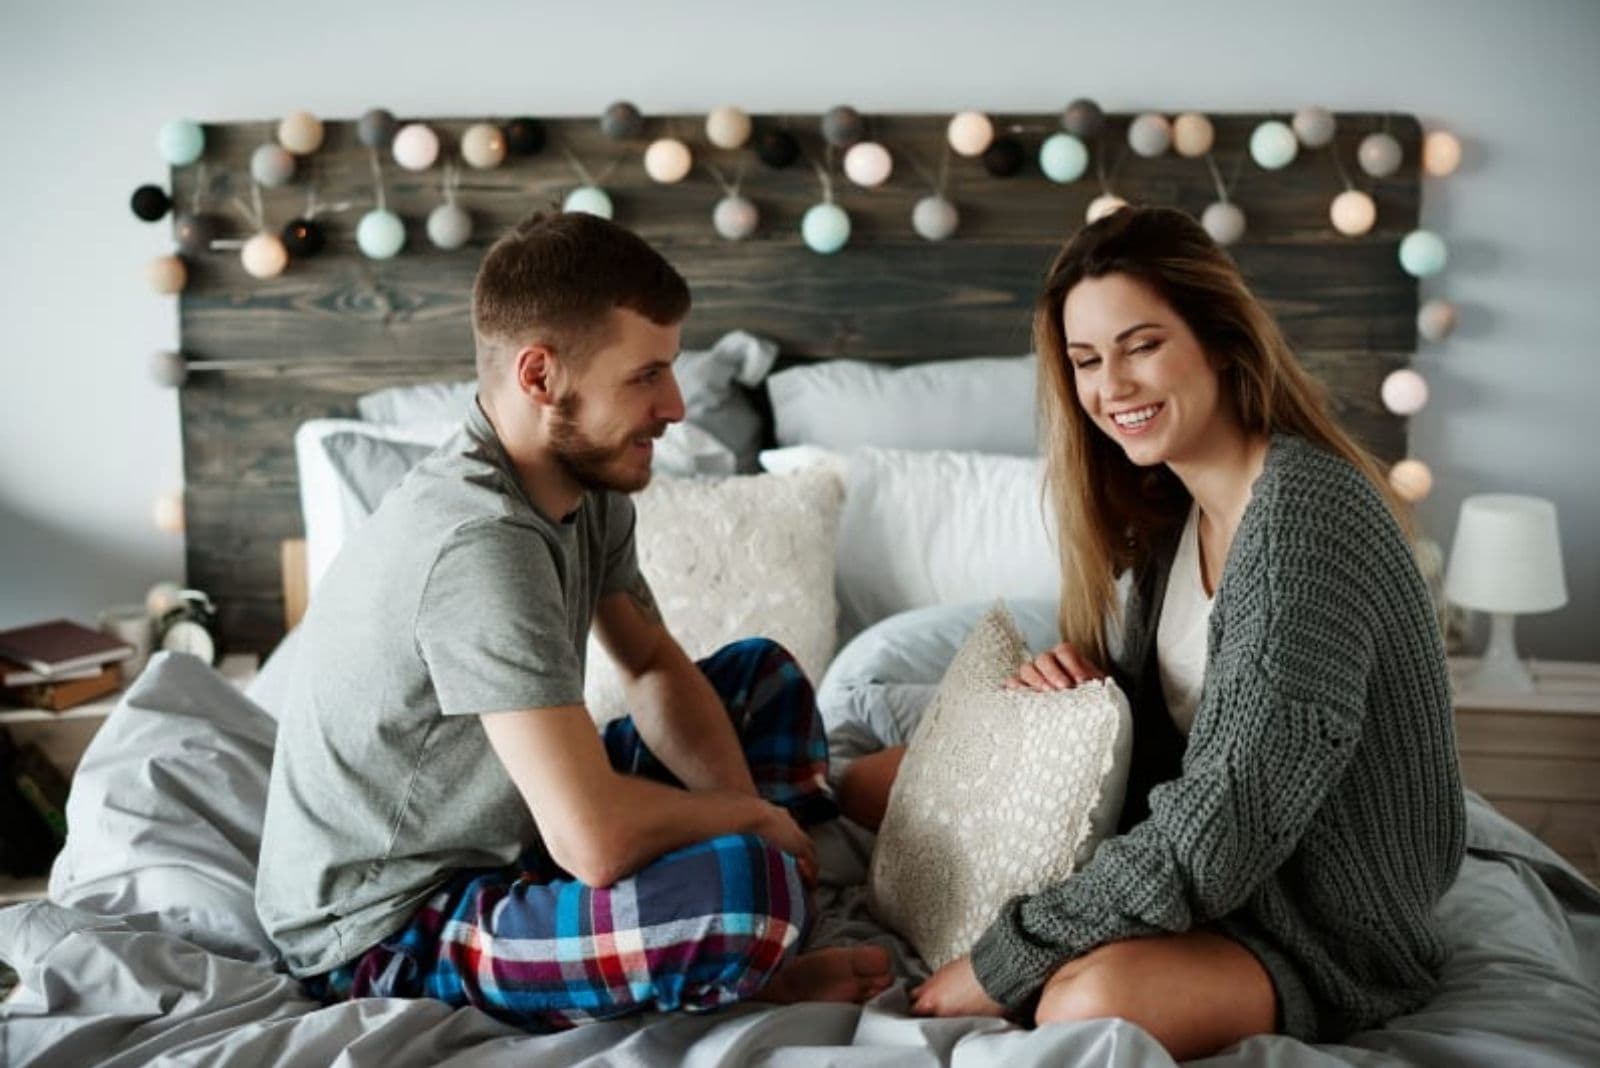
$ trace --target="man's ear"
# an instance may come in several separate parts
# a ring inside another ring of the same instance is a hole
[[[553,350],[542,344],[533,344],[520,349],[514,357],[514,369],[519,392],[541,405],[554,405],[558,393],[557,387],[561,369]]]

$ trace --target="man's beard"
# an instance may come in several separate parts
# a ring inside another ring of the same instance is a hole
[[[619,468],[617,463],[631,451],[634,439],[645,433],[657,438],[665,431],[665,424],[660,424],[645,431],[628,435],[621,445],[602,445],[589,437],[577,427],[578,396],[569,394],[557,401],[552,419],[551,442],[557,461],[571,478],[586,490],[609,490],[625,493],[638,492],[650,482],[651,472],[648,466],[641,472]]]

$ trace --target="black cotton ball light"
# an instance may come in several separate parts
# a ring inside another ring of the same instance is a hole
[[[783,169],[794,163],[800,156],[800,147],[795,137],[785,130],[771,129],[760,132],[756,137],[754,146],[757,157],[767,166],[776,169]]]
[[[296,218],[287,223],[283,228],[280,235],[285,248],[291,256],[298,258],[310,257],[321,251],[326,243],[326,232],[321,224],[311,219],[303,218]]]
[[[1001,137],[994,140],[982,155],[982,164],[989,175],[1002,178],[1014,176],[1022,169],[1026,158],[1026,153],[1021,143],[1015,137]]]
[[[626,101],[619,101],[610,105],[602,115],[600,125],[603,134],[613,140],[629,140],[640,136],[644,128],[643,116],[635,105]]]
[[[170,198],[159,186],[148,184],[137,188],[132,195],[130,202],[131,209],[136,216],[145,222],[155,222],[164,217],[173,205]]]
[[[521,156],[530,156],[539,153],[544,147],[546,140],[545,128],[538,119],[529,117],[520,117],[512,120],[505,125],[503,132],[508,150],[513,154]]]
[[[825,140],[836,148],[842,149],[847,148],[862,140],[865,136],[865,124],[863,118],[855,108],[841,105],[833,108],[825,114],[821,122],[821,130]]]

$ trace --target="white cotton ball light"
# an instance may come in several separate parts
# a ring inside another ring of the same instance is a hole
[[[1139,115],[1130,125],[1127,132],[1127,140],[1130,148],[1138,155],[1145,158],[1155,158],[1165,154],[1172,145],[1172,128],[1168,120],[1162,114],[1150,112]]]
[[[411,123],[402,127],[395,133],[391,146],[391,153],[396,163],[406,170],[416,172],[425,171],[436,162],[440,151],[440,141],[436,132],[424,123]]]
[[[1261,167],[1268,170],[1277,170],[1287,166],[1296,158],[1299,143],[1290,127],[1281,121],[1269,120],[1258,125],[1252,133],[1249,144],[1249,151],[1254,161]]]
[[[147,614],[153,618],[158,618],[181,603],[181,588],[176,582],[162,581],[152,585],[145,594],[144,602]]]
[[[1401,498],[1409,503],[1417,503],[1428,497],[1433,488],[1434,479],[1431,470],[1423,462],[1413,459],[1404,459],[1395,464],[1391,469],[1389,475],[1390,485]]]
[[[437,205],[427,217],[426,229],[430,242],[442,250],[454,250],[465,246],[472,236],[473,224],[471,215],[458,205],[451,203]]]
[[[1292,118],[1292,129],[1302,145],[1308,148],[1321,148],[1333,141],[1336,131],[1336,119],[1328,109],[1318,106],[1308,106],[1298,110]]]
[[[1213,241],[1224,247],[1234,244],[1242,238],[1247,228],[1247,220],[1244,212],[1236,204],[1226,201],[1217,201],[1209,205],[1202,214],[1201,224]]]
[[[280,121],[277,130],[277,140],[281,146],[294,155],[301,156],[316,152],[323,145],[325,131],[323,123],[308,111],[298,110],[289,113]]]
[[[892,175],[893,165],[892,156],[884,146],[876,142],[862,141],[853,145],[846,151],[843,161],[843,168],[847,177],[858,186],[870,188],[882,185]]]
[[[183,261],[177,255],[163,255],[152,259],[147,266],[147,279],[152,290],[158,294],[169,295],[180,293],[187,283],[187,270]]]
[[[705,128],[708,141],[716,147],[724,149],[738,149],[747,143],[752,133],[752,123],[748,114],[740,108],[732,105],[726,105],[714,109],[708,115]]]
[[[152,508],[152,521],[156,528],[165,533],[174,535],[183,533],[185,525],[182,491],[174,490],[158,496]]]
[[[1369,232],[1376,222],[1376,206],[1372,197],[1363,191],[1355,190],[1346,190],[1335,197],[1330,204],[1329,214],[1331,223],[1338,232],[1347,236],[1360,236]]]
[[[461,137],[460,150],[462,158],[470,167],[481,170],[493,169],[504,163],[508,150],[505,135],[498,126],[488,123],[477,123],[467,128]]]
[[[692,154],[685,143],[674,138],[661,138],[651,143],[646,150],[644,158],[644,168],[651,179],[662,184],[674,184],[684,179],[691,170],[693,161]]]
[[[754,235],[759,223],[759,211],[754,203],[741,195],[733,194],[724,197],[718,201],[713,210],[713,226],[718,235],[729,241],[740,241]]]
[[[406,235],[403,222],[396,213],[383,209],[375,209],[362,216],[357,227],[356,238],[359,249],[368,258],[381,260],[392,258],[404,247]]]
[[[1425,136],[1422,149],[1422,164],[1425,172],[1434,177],[1445,177],[1455,172],[1461,162],[1462,148],[1460,141],[1450,132],[1436,129]]]
[[[1367,135],[1359,144],[1357,154],[1358,163],[1366,174],[1376,178],[1386,177],[1398,170],[1402,162],[1403,154],[1400,144],[1393,136],[1387,133],[1380,132]]]
[[[1127,204],[1126,200],[1114,194],[1105,193],[1091,200],[1086,211],[1086,222],[1091,224],[1118,211]]]
[[[947,140],[952,150],[964,157],[977,157],[987,150],[994,139],[995,133],[992,121],[984,112],[973,110],[957,113],[950,121],[947,127]]]
[[[803,216],[801,230],[804,243],[814,252],[825,255],[836,253],[848,243],[851,231],[851,222],[847,213],[835,204],[826,202],[813,205]]]
[[[1040,147],[1039,164],[1042,171],[1050,180],[1060,184],[1067,184],[1078,180],[1086,170],[1089,158],[1088,150],[1080,139],[1070,133],[1057,133],[1046,139]]]
[[[614,209],[613,202],[605,190],[593,185],[585,185],[573,189],[563,200],[562,211],[569,213],[585,213],[608,219],[613,217]]]
[[[1172,124],[1172,135],[1173,147],[1178,154],[1186,158],[1199,158],[1205,156],[1214,145],[1215,135],[1213,124],[1204,114],[1192,112],[1179,115]]]
[[[266,143],[259,146],[252,154],[250,162],[251,177],[262,186],[272,188],[284,185],[292,179],[295,171],[295,159],[290,153],[278,144]]]
[[[1426,380],[1417,372],[1409,368],[1397,369],[1386,377],[1381,386],[1381,397],[1386,409],[1399,416],[1411,416],[1422,410],[1428,401],[1429,391]]]
[[[1448,300],[1434,298],[1424,303],[1419,310],[1417,320],[1418,333],[1425,339],[1434,342],[1442,341],[1452,333],[1457,323],[1458,313],[1456,306]]]
[[[921,198],[915,205],[912,214],[912,227],[918,235],[928,241],[941,241],[953,236],[959,227],[959,212],[954,203],[942,196],[932,195]]]
[[[1431,276],[1443,270],[1448,258],[1448,249],[1443,239],[1431,231],[1419,229],[1411,232],[1402,241],[1399,247],[1398,254],[1402,268],[1408,273],[1418,278]]]
[[[258,279],[272,278],[282,274],[288,263],[288,252],[281,239],[275,234],[260,232],[248,239],[241,248],[240,260],[245,272]]]

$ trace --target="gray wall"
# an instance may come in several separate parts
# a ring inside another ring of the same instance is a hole
[[[1530,492],[1554,498],[1560,511],[1571,604],[1518,624],[1523,650],[1543,657],[1600,660],[1600,495],[1593,489],[1600,389],[1593,339],[1600,329],[1591,260],[1600,244],[1593,199],[1600,151],[1593,111],[1600,94],[1600,5],[1588,0],[1524,2],[1150,3],[943,2],[763,4],[620,0],[605,6],[484,2],[469,19],[438,3],[377,5],[349,0],[238,5],[193,2],[6,4],[0,11],[0,125],[7,224],[0,247],[0,384],[0,627],[53,612],[89,617],[103,605],[138,598],[152,581],[182,575],[182,544],[151,525],[154,497],[182,484],[175,395],[151,385],[144,368],[150,351],[177,344],[175,304],[147,291],[142,265],[170,247],[166,227],[139,224],[124,206],[134,185],[164,177],[154,133],[169,116],[219,120],[273,117],[297,107],[344,118],[380,103],[403,115],[585,114],[625,96],[650,111],[692,111],[731,101],[755,110],[820,110],[845,101],[867,110],[1048,110],[1084,93],[1117,110],[1248,110],[1320,103],[1340,110],[1404,110],[1461,133],[1469,151],[1461,172],[1426,188],[1423,220],[1452,241],[1451,266],[1423,289],[1463,305],[1463,325],[1452,339],[1418,357],[1434,400],[1412,423],[1413,454],[1433,465],[1438,487],[1421,512],[1426,528],[1448,547],[1460,499],[1474,492]]]

